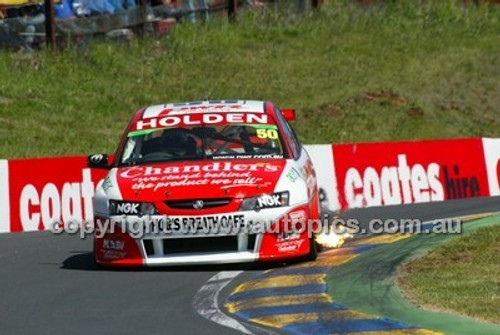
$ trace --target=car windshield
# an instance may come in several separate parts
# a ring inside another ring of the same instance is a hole
[[[149,163],[194,160],[245,159],[280,159],[285,157],[281,137],[277,125],[273,124],[258,124],[248,123],[246,124],[236,124],[204,125],[191,127],[185,126],[143,130],[130,132],[120,158],[120,165],[133,165]]]

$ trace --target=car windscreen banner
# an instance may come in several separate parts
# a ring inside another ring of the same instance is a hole
[[[168,114],[140,120],[135,123],[132,131],[136,132],[149,130],[166,128],[189,127],[219,125],[234,125],[245,124],[266,125],[273,124],[274,120],[269,115],[261,113],[199,113],[201,114],[172,115]]]

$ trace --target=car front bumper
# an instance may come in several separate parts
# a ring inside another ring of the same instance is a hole
[[[96,262],[101,264],[114,266],[152,266],[238,263],[277,260],[300,257],[306,255],[310,252],[310,226],[306,223],[309,216],[309,207],[303,204],[298,206],[269,209],[258,212],[253,211],[233,213],[225,213],[217,216],[244,216],[244,222],[260,222],[265,224],[257,232],[244,230],[208,232],[202,230],[195,232],[177,232],[146,234],[136,236],[128,231],[122,217],[116,217],[96,216],[95,220],[114,222],[102,232],[98,228],[94,237],[94,249]],[[284,218],[299,213],[306,224],[298,229],[286,233],[270,229],[274,225],[282,224]],[[141,219],[137,217],[127,217],[128,222]],[[110,226],[114,224],[114,231],[109,231]],[[150,217],[153,221],[162,217]],[[182,219],[188,217],[175,216]]]

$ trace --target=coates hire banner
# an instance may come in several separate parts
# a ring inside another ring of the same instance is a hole
[[[319,185],[325,197],[322,205],[332,211],[351,208],[405,204],[482,196],[500,196],[500,139],[487,139],[473,138],[429,141],[370,143],[329,145],[312,145],[306,147],[313,160],[318,177]],[[0,232],[12,232],[46,230],[53,221],[81,220],[92,220],[92,196],[106,174],[105,170],[88,169],[85,156],[68,157],[13,160],[0,160]]]
[[[406,142],[333,145],[333,152],[339,196],[340,208],[352,208],[404,204],[455,199],[489,195],[488,178],[481,139],[459,139],[453,140]]]

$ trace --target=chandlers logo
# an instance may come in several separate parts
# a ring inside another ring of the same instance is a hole
[[[462,176],[459,164],[443,165],[433,162],[426,164],[419,164],[409,165],[405,154],[400,154],[398,158],[398,166],[384,166],[380,169],[376,169],[370,166],[361,171],[356,168],[352,167],[347,170],[344,180],[344,193],[346,205],[350,208],[370,206],[392,205],[434,201],[472,197],[481,195],[480,183],[476,176]]]
[[[132,167],[124,169],[120,174],[120,177],[125,178],[133,178],[155,176],[174,174],[183,174],[203,172],[259,172],[257,171],[266,172],[277,172],[280,170],[280,166],[266,163],[244,164],[228,162],[223,163],[221,162],[213,162],[213,163],[202,165],[198,165],[194,164],[190,165],[158,167],[148,166],[147,167],[141,166]]]

